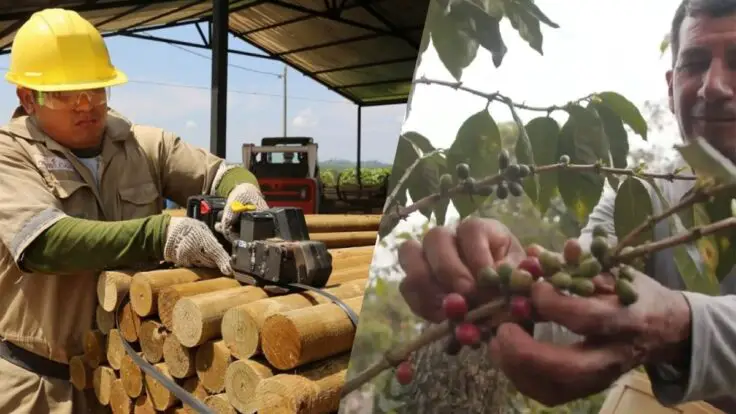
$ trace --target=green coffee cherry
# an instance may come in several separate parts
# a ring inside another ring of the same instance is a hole
[[[591,279],[577,278],[572,278],[571,284],[568,289],[573,294],[583,297],[587,297],[592,296],[595,292],[595,286]]]
[[[503,149],[504,150],[501,150],[498,157],[498,161],[499,169],[501,170],[505,170],[509,165],[510,160],[510,156],[507,150]]]
[[[524,192],[521,184],[517,182],[510,182],[508,185],[509,192],[512,196],[517,197],[518,197],[522,196]]]
[[[458,178],[462,180],[464,180],[468,178],[470,174],[470,168],[468,164],[464,163],[461,163],[456,166],[456,173]]]
[[[567,155],[562,155],[560,158],[559,162],[565,165],[569,165],[571,161],[570,157]]]
[[[509,193],[509,189],[508,186],[504,180],[503,182],[499,183],[496,191],[497,197],[500,200],[504,200],[508,197]]]
[[[502,263],[497,267],[497,272],[499,276],[500,283],[504,285],[508,285],[510,283],[511,275],[514,269],[510,264],[506,263]]]
[[[440,194],[445,195],[454,187],[453,178],[450,174],[443,174],[440,178]]]
[[[562,260],[559,256],[552,252],[544,250],[539,255],[539,260],[545,275],[552,275],[561,270],[564,264]]]
[[[590,258],[581,262],[577,270],[576,275],[577,276],[588,279],[593,278],[601,273],[602,269],[602,266],[598,260],[594,258]]]
[[[615,290],[620,302],[624,306],[628,306],[634,303],[638,300],[638,294],[635,289],[633,285],[627,280],[619,278],[616,282],[615,286]]]
[[[561,290],[565,290],[569,289],[569,288],[572,283],[572,279],[571,275],[566,272],[561,271],[554,274],[550,277],[546,279],[544,279],[556,288]]]
[[[510,292],[517,294],[528,294],[534,281],[532,274],[525,270],[518,269],[514,269],[511,274],[508,286]]]
[[[481,270],[477,276],[477,281],[479,288],[484,289],[490,289],[498,287],[501,283],[501,278],[496,270],[490,266],[486,266]]]

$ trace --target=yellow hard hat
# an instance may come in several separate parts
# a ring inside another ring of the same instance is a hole
[[[108,51],[100,32],[88,21],[74,11],[56,8],[50,8],[35,13],[17,31],[11,49],[9,70],[4,78],[13,84],[35,90],[48,92],[82,90],[102,88],[127,83],[127,76],[112,65]]]

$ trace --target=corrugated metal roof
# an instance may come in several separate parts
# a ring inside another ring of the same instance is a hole
[[[404,103],[409,93],[429,0],[241,0],[230,2],[229,30],[234,35],[277,59],[281,60],[298,70],[359,105],[374,105]],[[59,7],[74,9],[92,22],[106,35],[130,35],[155,29],[211,21],[212,1],[156,0],[0,0],[0,53],[8,53],[16,30],[32,13],[42,8]]]

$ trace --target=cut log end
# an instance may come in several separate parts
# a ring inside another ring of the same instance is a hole
[[[94,370],[93,377],[93,387],[95,395],[99,402],[104,406],[108,406],[110,402],[112,384],[117,378],[115,371],[110,367],[101,365]]]
[[[140,274],[133,277],[130,287],[129,293],[130,297],[130,302],[135,313],[142,317],[148,316],[153,313],[154,300],[153,299],[153,291],[148,278],[141,274]]]
[[[163,411],[173,406],[178,402],[178,398],[170,391],[152,377],[148,375],[144,375],[144,380],[147,393],[155,409],[159,411]],[[153,366],[166,377],[173,381],[173,377],[169,373],[165,363],[160,363]]]
[[[168,335],[164,342],[163,349],[163,358],[168,368],[170,373],[173,377],[182,379],[187,378],[195,374],[195,357],[196,349],[184,347],[179,342],[175,335]]]
[[[144,373],[141,369],[130,356],[126,354],[122,359],[120,371],[120,377],[127,395],[133,398],[139,397],[143,392]]]
[[[291,319],[283,314],[273,314],[267,319],[268,323],[264,325],[262,333],[265,338],[262,344],[263,352],[269,363],[280,370],[289,369],[299,365],[303,353],[301,336],[305,334],[300,331],[300,327]]]
[[[106,343],[106,337],[100,330],[91,330],[86,333],[84,339],[84,357],[91,368],[95,368],[101,364],[105,363],[107,358],[106,355],[107,350]]]
[[[98,279],[97,290],[98,303],[106,311],[113,312],[124,296],[128,291],[132,278],[133,272],[109,271],[102,273]]]
[[[122,343],[123,339],[118,329],[111,329],[108,335],[107,346],[106,358],[109,365],[116,370],[120,370],[123,355],[125,355],[125,350]]]
[[[141,324],[139,336],[140,344],[143,353],[147,361],[154,364],[160,362],[163,357],[163,345],[168,335],[168,332],[162,324],[154,320],[147,320]]]
[[[140,317],[133,311],[131,303],[129,302],[120,310],[119,330],[124,339],[129,342],[134,342],[138,341],[141,322]]]
[[[216,414],[237,414],[235,410],[228,400],[226,394],[215,394],[207,397],[204,401],[205,405],[212,409]]]
[[[93,388],[93,376],[94,369],[87,362],[85,357],[81,356],[75,356],[70,358],[69,364],[70,378],[73,385],[77,390],[83,390]]]
[[[233,356],[239,359],[247,359],[257,354],[260,350],[260,342],[259,327],[249,311],[248,305],[242,305],[228,310],[223,317],[221,327],[221,331],[222,337],[230,350]]]
[[[203,324],[203,316],[198,306],[193,302],[186,299],[179,300],[174,308],[173,315],[174,334],[182,345],[191,348],[199,345],[200,338],[202,338]]]
[[[117,379],[112,382],[110,393],[110,407],[113,414],[131,414],[134,406],[133,401],[126,391],[123,385],[123,380]]]
[[[231,354],[224,342],[220,340],[208,342],[199,347],[196,353],[195,362],[196,372],[206,390],[210,393],[214,394],[223,392],[225,389],[225,375],[228,367],[231,361]]]
[[[243,414],[256,414],[258,411],[258,403],[255,397],[255,391],[258,385],[261,381],[274,375],[273,370],[267,364],[254,360],[238,360],[230,364],[227,369],[225,377],[225,388],[228,399],[234,408],[239,412]]]

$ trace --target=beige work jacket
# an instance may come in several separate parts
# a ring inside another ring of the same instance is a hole
[[[105,221],[116,221],[143,217],[160,213],[166,197],[183,206],[189,196],[210,193],[223,160],[202,149],[189,145],[173,134],[158,128],[133,124],[110,109],[99,165],[99,186],[89,170],[70,152],[43,133],[28,116],[17,116],[0,129],[0,310],[0,336],[24,348],[56,361],[67,363],[70,357],[83,353],[83,334],[92,327],[96,308],[96,285],[97,273],[62,275],[23,273],[16,264],[25,248],[43,231],[65,216]]]

